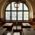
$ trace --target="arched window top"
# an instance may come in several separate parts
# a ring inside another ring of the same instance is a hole
[[[18,6],[18,10],[28,10],[28,9],[27,5],[23,3],[18,3],[18,4],[15,2],[13,2],[7,6],[6,10],[16,10],[16,5],[18,5],[17,8]],[[13,9],[10,8],[11,6],[12,8]]]

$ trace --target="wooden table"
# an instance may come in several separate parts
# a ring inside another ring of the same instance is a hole
[[[12,27],[13,23],[5,23],[3,26],[3,28],[7,28],[7,30],[12,30]]]

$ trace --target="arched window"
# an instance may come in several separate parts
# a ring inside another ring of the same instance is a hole
[[[27,20],[25,21],[29,20],[29,11],[27,6],[25,6],[27,5],[23,3],[19,3],[13,2],[7,6],[5,14],[5,20]]]

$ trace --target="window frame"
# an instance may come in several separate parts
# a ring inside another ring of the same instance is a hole
[[[29,20],[25,20],[23,19],[24,17],[22,15],[22,18],[23,20],[7,20],[5,19],[6,22],[13,22],[11,21],[15,22],[18,21],[18,22],[22,21],[20,22],[29,22]],[[22,11],[22,12],[27,10],[20,10],[18,11]],[[29,18],[31,17],[29,16],[28,16]],[[12,9],[11,6],[10,8]],[[24,15],[25,14],[21,14],[23,15]],[[10,11],[12,11],[11,9]],[[26,4],[26,6],[27,6],[27,5]],[[23,8],[24,8],[24,7],[23,6]],[[29,11],[29,10],[28,9],[28,11]],[[10,15],[11,15],[11,14],[10,13]],[[11,19],[11,16],[10,17]]]

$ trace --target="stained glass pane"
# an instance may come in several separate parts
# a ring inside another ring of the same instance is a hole
[[[16,20],[16,12],[12,12],[12,20]]]
[[[27,8],[26,4],[24,4],[24,10],[28,10],[28,6]]]
[[[22,12],[18,12],[18,20],[22,20]]]
[[[28,20],[29,18],[28,19],[29,15],[28,17],[29,13],[28,15],[29,12],[24,12],[24,20]]]
[[[9,4],[6,9],[6,10],[10,10],[10,4]]]
[[[5,18],[7,19],[5,20],[10,20],[10,12],[6,12]]]

